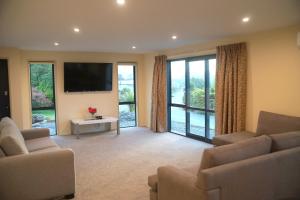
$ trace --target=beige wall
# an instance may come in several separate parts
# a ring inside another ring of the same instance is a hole
[[[285,28],[242,36],[227,38],[226,39],[199,45],[192,45],[175,49],[166,50],[158,53],[167,55],[170,58],[176,58],[200,55],[208,54],[215,52],[216,46],[220,45],[245,41],[248,45],[248,87],[246,123],[247,130],[252,131],[256,130],[258,114],[260,110],[264,110],[291,115],[300,116],[300,94],[299,90],[300,82],[300,49],[296,44],[296,40],[297,32],[300,32],[300,25]],[[154,54],[145,54],[145,69],[148,71],[153,71]],[[149,108],[151,104],[150,98],[147,98],[147,123],[149,126],[150,118]],[[152,84],[152,78],[146,78],[151,83],[147,83],[148,86]],[[151,90],[147,90],[147,97],[151,95]]]
[[[248,72],[247,125],[247,130],[255,131],[256,127],[258,114],[260,110],[264,110],[286,114],[300,116],[300,94],[299,90],[300,82],[300,50],[296,45],[296,35],[300,30],[300,25],[243,36],[233,37],[205,44],[193,45],[175,49],[141,55],[135,54],[97,53],[65,52],[56,52],[26,51],[8,48],[0,48],[0,58],[8,58],[9,64],[10,89],[12,116],[21,128],[29,128],[31,123],[30,100],[30,90],[28,64],[29,61],[51,61],[55,63],[57,108],[58,126],[59,133],[64,134],[69,134],[69,120],[78,117],[83,117],[87,115],[86,108],[91,105],[97,107],[103,115],[107,115],[118,116],[117,69],[118,68],[114,67],[114,73],[113,92],[108,92],[67,94],[63,93],[63,62],[67,61],[90,62],[134,62],[138,63],[137,72],[138,118],[139,126],[150,126],[150,121],[151,103],[152,75],[154,63],[154,56],[160,54],[165,54],[170,58],[174,58],[209,54],[215,51],[216,46],[224,44],[234,43],[244,41],[248,43],[248,57],[249,61]]]
[[[135,54],[96,53],[64,52],[22,51],[15,49],[0,49],[0,57],[8,58],[9,62],[9,70],[12,116],[21,128],[31,128],[31,105],[29,71],[28,63],[32,61],[49,61],[55,63],[55,75],[56,97],[57,116],[58,130],[59,134],[70,134],[70,120],[76,118],[88,117],[87,108],[90,106],[97,107],[99,114],[111,116],[118,116],[118,95],[117,72],[117,63],[129,62],[137,64],[137,81],[138,121],[139,126],[145,126],[145,110],[143,105],[145,100],[144,98],[145,94],[141,84],[143,71],[143,55]],[[63,82],[63,63],[68,61],[77,62],[110,62],[114,63],[113,82],[113,90],[110,92],[74,93],[64,93]]]

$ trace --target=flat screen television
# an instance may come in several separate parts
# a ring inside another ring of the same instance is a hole
[[[82,63],[64,62],[64,92],[80,92],[103,91],[112,91],[112,83],[113,63]]]

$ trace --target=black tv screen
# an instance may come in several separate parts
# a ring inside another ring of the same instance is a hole
[[[112,83],[113,63],[80,63],[64,62],[64,92],[78,92],[101,91],[112,91]]]

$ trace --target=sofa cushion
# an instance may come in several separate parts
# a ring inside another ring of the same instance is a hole
[[[254,157],[270,153],[271,149],[271,138],[267,136],[258,136],[260,137],[256,137],[243,141],[228,145],[221,146],[207,149],[204,150],[202,161],[199,169],[201,172],[201,170],[209,168],[214,167],[228,163],[234,162]]]
[[[187,168],[183,168],[182,170],[192,174],[195,175],[197,175],[198,171],[200,166],[199,165],[195,165]]]
[[[32,152],[41,150],[53,147],[58,147],[56,143],[49,137],[41,137],[43,138],[39,138],[28,140],[25,141],[26,146],[29,152]]]
[[[12,125],[7,125],[2,129],[0,137],[0,146],[6,156],[10,156],[22,154],[26,154],[29,152],[28,151],[25,144],[24,139],[21,134],[19,130],[16,126]]]
[[[8,117],[5,117],[1,119],[0,124],[0,133],[4,127],[8,125],[11,125],[17,127],[14,121]]]
[[[218,146],[230,144],[234,143],[248,139],[255,137],[255,133],[249,132],[243,131],[245,132],[238,132],[229,134],[219,135],[214,137],[212,141],[212,144],[216,146]]]
[[[277,151],[293,148],[300,146],[300,131],[296,131],[294,132],[290,132],[286,133],[276,134],[270,135],[270,136],[272,140],[272,152]]]
[[[29,153],[32,153],[30,154],[41,153],[51,152],[54,151],[61,150],[61,148],[57,146],[55,147],[50,147],[43,149],[37,150]]]
[[[257,135],[261,135],[265,134],[267,135],[287,132],[296,131],[300,130],[300,117],[289,116],[263,111],[261,111],[259,115],[258,123],[257,128],[257,132],[256,130]]]
[[[5,157],[5,154],[1,148],[0,146],[0,158]]]

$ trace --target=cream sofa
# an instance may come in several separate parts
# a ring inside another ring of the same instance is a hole
[[[0,196],[0,200],[35,200],[50,199],[59,197],[74,198],[75,188],[74,154],[72,150],[60,148],[49,136],[49,129],[36,129],[20,131],[12,120],[8,118],[3,118],[0,123]]]
[[[204,151],[202,160],[200,166],[195,166],[188,169],[180,169],[170,166],[159,167],[156,175],[148,176],[148,182],[150,189],[150,200],[293,200],[300,199],[300,131],[293,132],[269,136],[263,135],[243,141],[232,144],[211,148]]]
[[[212,142],[215,146],[219,146],[233,143],[247,139],[255,137],[262,135],[268,135],[287,132],[300,130],[300,117],[297,117],[279,114],[265,111],[261,111],[259,114],[257,126],[256,133],[250,132],[249,131],[239,132],[228,134],[215,136],[212,141]]]

